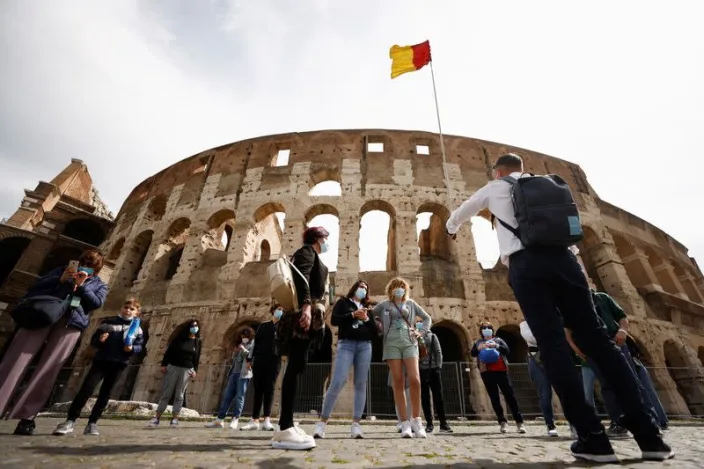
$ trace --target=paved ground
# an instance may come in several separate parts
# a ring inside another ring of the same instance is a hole
[[[35,435],[28,437],[13,436],[15,421],[0,421],[0,467],[135,468],[147,467],[176,468],[209,468],[213,467],[293,469],[354,468],[482,468],[506,469],[590,467],[576,462],[568,453],[570,441],[564,437],[547,439],[542,425],[529,425],[527,435],[520,435],[513,431],[505,435],[498,433],[497,425],[475,424],[455,425],[456,433],[451,435],[434,435],[425,440],[406,440],[399,438],[391,425],[367,425],[365,440],[349,440],[347,425],[329,425],[326,440],[318,440],[318,447],[308,452],[281,451],[269,448],[270,433],[245,433],[237,431],[204,429],[203,422],[183,422],[180,429],[145,429],[145,421],[123,420],[102,420],[100,426],[101,436],[91,437],[82,435],[84,420],[79,421],[78,431],[64,437],[53,437],[51,432],[60,419],[37,419],[38,426]],[[677,451],[676,459],[663,463],[643,463],[636,459],[640,454],[632,439],[615,441],[614,446],[623,464],[609,467],[652,468],[670,467],[679,469],[704,467],[704,427],[676,426],[666,435]],[[569,435],[567,427],[558,427],[562,435]],[[312,425],[302,425],[305,430],[312,434]]]

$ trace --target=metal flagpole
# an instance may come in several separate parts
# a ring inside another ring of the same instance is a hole
[[[447,188],[447,203],[451,205],[451,198],[450,194],[451,190],[449,179],[446,166],[446,157],[442,130],[439,109],[436,87],[434,75],[433,64],[432,59],[430,62],[431,76],[435,103],[437,120],[439,132],[441,153],[442,154],[443,172],[444,177]]]

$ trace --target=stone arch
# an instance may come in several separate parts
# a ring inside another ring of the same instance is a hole
[[[701,370],[695,352],[683,342],[683,339],[667,339],[663,345],[663,351],[665,358],[665,364],[672,379],[676,383],[677,390],[685,402],[689,410],[692,415],[700,415],[704,413],[704,390],[702,384],[703,380]]]
[[[152,199],[149,204],[147,210],[147,216],[150,220],[155,221],[161,221],[166,212],[166,210],[168,199],[165,194],[159,194]]]
[[[490,270],[495,268],[499,262],[500,258],[500,254],[497,235],[495,230],[490,221],[483,216],[476,216],[471,218],[471,231],[474,244],[476,257],[483,270]]]
[[[270,260],[271,254],[271,247],[269,242],[265,239],[261,242],[259,249],[259,253],[258,257],[259,257],[258,261],[266,261]]]
[[[185,245],[188,238],[191,225],[190,219],[182,217],[173,221],[167,229],[158,248],[154,259],[154,263],[151,274],[151,278],[157,281],[164,280],[170,280],[177,274]]]
[[[82,253],[82,250],[78,248],[70,246],[63,246],[61,247],[56,247],[45,257],[39,272],[39,276],[43,276],[57,268],[67,266],[70,261],[74,260],[78,260]]]
[[[688,299],[694,303],[700,303],[704,300],[690,277],[691,273],[689,268],[682,265],[681,261],[673,261],[673,272],[675,276],[679,281]]]
[[[314,197],[324,196],[331,197],[338,197],[342,195],[342,188],[340,182],[335,180],[326,180],[318,183],[310,189],[309,196]]]
[[[129,287],[137,280],[142,269],[151,245],[153,238],[153,230],[146,230],[137,235],[131,243],[129,248],[125,254],[125,257],[120,270],[113,285],[116,289]]]
[[[494,334],[505,341],[510,350],[508,358],[510,363],[527,363],[527,354],[528,348],[527,344],[520,333],[520,326],[515,324],[501,325]]]
[[[610,229],[610,233],[613,239],[618,253],[623,262],[627,275],[629,279],[635,287],[646,287],[653,284],[653,279],[646,269],[651,269],[647,262],[643,262],[639,253],[639,248],[633,243],[628,241],[625,235],[614,231]]]
[[[254,213],[253,218],[254,223],[250,230],[248,231],[242,253],[244,264],[261,259],[261,246],[264,239],[268,242],[270,249],[269,254],[269,258],[278,256],[282,250],[283,242],[283,221],[286,216],[285,208],[283,204],[276,202],[269,202],[259,207]]]
[[[432,324],[431,331],[438,337],[443,353],[443,360],[446,362],[463,362],[467,360],[468,356],[467,352],[470,348],[468,337],[465,328],[461,325],[449,320],[443,320]]]
[[[645,251],[650,265],[654,272],[659,284],[665,292],[675,295],[679,295],[679,291],[669,270],[669,266],[666,260],[652,246],[646,246]]]
[[[114,243],[107,257],[107,260],[115,262],[120,256],[125,243],[125,237],[121,237]]]
[[[102,244],[105,239],[106,233],[102,226],[97,222],[93,220],[85,218],[80,218],[69,221],[62,230],[62,235],[95,246]]]
[[[317,185],[324,182],[329,181],[333,181],[339,184],[341,183],[341,172],[339,166],[330,166],[326,165],[323,166],[312,168],[309,174],[310,178],[310,187],[312,188]]]
[[[328,238],[329,251],[320,255],[321,259],[328,268],[330,272],[335,272],[337,268],[339,249],[339,234],[340,228],[338,208],[328,204],[317,204],[308,208],[304,216],[305,227],[318,226],[323,226],[330,234]]]
[[[365,203],[360,210],[358,244],[359,242],[359,269],[364,272],[375,271],[396,271],[396,213],[394,207],[386,201],[378,200],[373,200]],[[385,249],[375,249],[371,246],[379,246],[384,236],[384,226],[389,226],[386,230],[386,242]]]
[[[189,328],[191,323],[195,320],[200,324],[201,331],[201,341],[202,339],[202,329],[203,325],[201,320],[196,317],[192,317],[178,324],[174,329],[169,336],[168,340],[167,340],[165,349],[187,328]]]
[[[17,236],[19,237],[9,237],[0,239],[0,287],[2,286],[10,275],[16,265],[31,242],[29,238]]]
[[[214,249],[220,251],[227,251],[232,240],[232,235],[234,231],[235,217],[234,211],[230,209],[222,209],[210,216],[206,223],[207,228],[201,239],[201,246],[204,251],[208,249]]]
[[[417,210],[417,235],[420,260],[420,269],[423,280],[423,291],[427,292],[428,296],[447,297],[464,299],[465,291],[461,273],[456,256],[456,247],[447,235],[445,225],[450,213],[448,209],[442,205],[434,202],[428,202],[419,206]],[[423,224],[427,219],[427,228],[423,229]]]

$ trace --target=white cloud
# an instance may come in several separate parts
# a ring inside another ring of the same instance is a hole
[[[173,2],[124,0],[31,2],[7,0],[0,5],[0,58],[3,64],[0,91],[0,171],[10,182],[0,189],[0,216],[9,216],[22,198],[20,187],[34,187],[38,179],[50,179],[74,156],[87,162],[102,195],[115,213],[127,194],[140,181],[174,162],[207,148],[259,135],[312,129],[377,127],[437,130],[428,69],[390,81],[388,49],[392,44],[409,44],[431,39],[444,131],[529,148],[581,164],[601,197],[663,228],[704,260],[704,247],[698,223],[692,220],[703,200],[696,176],[702,144],[701,124],[704,115],[704,36],[700,24],[704,9],[700,2],[593,1],[586,5],[560,1],[494,2],[359,1],[354,3],[321,1],[245,1]]]

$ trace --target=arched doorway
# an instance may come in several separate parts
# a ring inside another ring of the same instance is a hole
[[[105,240],[105,232],[101,226],[95,221],[87,219],[77,219],[69,222],[63,229],[62,234],[67,237],[81,241],[94,246],[98,246]]]
[[[440,321],[430,329],[437,337],[441,347],[443,356],[443,366],[442,370],[443,392],[446,414],[450,417],[456,417],[474,413],[470,398],[471,392],[470,374],[466,370],[467,351],[469,348],[466,333],[463,327],[451,321]]]
[[[0,287],[3,285],[13,270],[15,266],[22,256],[25,250],[29,245],[31,241],[29,238],[19,237],[11,237],[0,240]]]
[[[496,332],[496,336],[504,340],[509,348],[509,373],[514,391],[522,413],[526,416],[538,416],[542,415],[540,408],[537,390],[535,386],[530,379],[527,366],[527,354],[528,348],[527,344],[520,334],[520,329],[518,325],[511,324],[500,327]]]
[[[692,349],[690,357],[687,345],[680,339],[669,339],[664,343],[663,348],[665,359],[665,364],[672,379],[675,383],[678,391],[684,400],[688,409],[692,415],[700,415],[704,414],[704,389],[702,389],[702,379],[700,370],[695,366],[693,362],[698,361]]]

